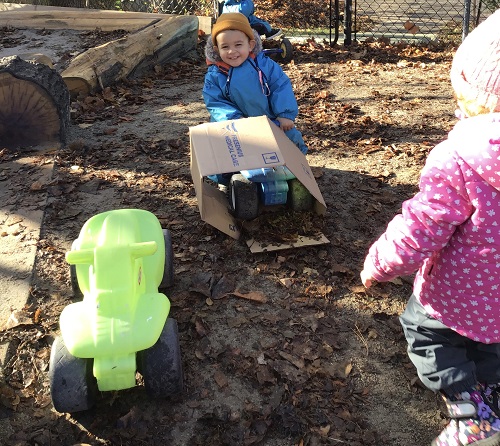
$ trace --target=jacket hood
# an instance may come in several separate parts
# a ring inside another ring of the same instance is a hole
[[[223,62],[218,53],[215,49],[212,40],[210,36],[209,36],[206,43],[205,52],[206,60],[208,65],[213,64],[217,65]],[[255,49],[254,47],[253,54],[256,56],[261,52],[263,48],[261,39],[257,31],[253,30],[254,38],[256,42]]]
[[[500,191],[500,113],[493,113],[467,118],[457,123],[453,129],[449,134],[449,141],[455,149],[460,158],[461,158],[488,183]]]

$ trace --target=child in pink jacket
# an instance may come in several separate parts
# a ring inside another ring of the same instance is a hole
[[[403,204],[401,213],[390,222],[385,232],[370,248],[361,273],[361,281],[368,288],[376,281],[383,282],[417,271],[413,293],[400,319],[408,344],[408,353],[425,387],[442,394],[446,401],[451,421],[433,442],[431,446],[500,446],[500,413],[498,401],[500,394],[500,9],[468,35],[457,51],[452,64],[451,79],[456,96],[461,119],[449,134],[448,138],[432,150],[421,174],[418,193]]]

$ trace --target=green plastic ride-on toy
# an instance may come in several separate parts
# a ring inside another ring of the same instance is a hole
[[[77,296],[83,296],[83,300],[66,305],[60,316],[61,336],[56,337],[52,346],[49,367],[50,388],[53,405],[58,412],[72,413],[90,409],[95,403],[99,391],[113,391],[137,386],[136,371],[142,375],[146,391],[154,397],[167,397],[181,392],[183,387],[182,365],[176,320],[169,317],[170,301],[158,288],[171,286],[173,281],[173,252],[170,232],[162,229],[158,219],[149,211],[134,209],[122,209],[96,214],[85,223],[65,258],[71,266],[73,292]]]

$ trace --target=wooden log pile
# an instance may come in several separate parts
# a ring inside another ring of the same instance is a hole
[[[33,55],[31,59],[24,54],[0,59],[0,145],[11,147],[37,144],[41,142],[56,141],[65,144],[69,122],[69,106],[71,97],[91,94],[125,79],[139,77],[158,65],[163,65],[181,58],[196,48],[201,19],[206,30],[208,18],[189,16],[64,8],[56,8],[28,5],[0,4],[0,26],[39,29],[110,30],[125,30],[129,33],[123,37],[89,49],[76,55],[62,72],[58,73],[53,69],[49,59],[42,54]]]

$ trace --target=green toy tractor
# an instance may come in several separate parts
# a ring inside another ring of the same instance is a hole
[[[169,317],[170,302],[166,295],[159,292],[158,288],[171,286],[173,281],[173,253],[170,232],[162,229],[158,219],[148,211],[136,209],[122,209],[100,213],[90,218],[83,226],[70,251],[65,254],[70,267],[74,295],[83,299],[65,306],[60,316],[61,336],[56,337],[52,346],[49,367],[50,388],[53,405],[57,411],[71,413],[87,410],[95,404],[99,391],[115,391],[136,386],[136,371],[142,375],[146,391],[154,397],[167,397],[181,392],[183,387],[182,365],[176,320]]]

